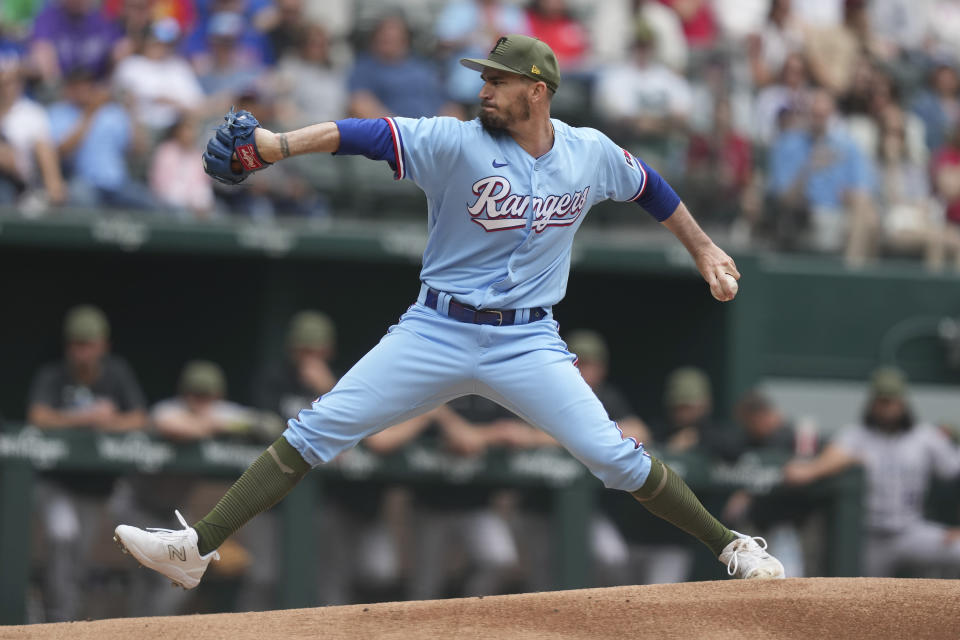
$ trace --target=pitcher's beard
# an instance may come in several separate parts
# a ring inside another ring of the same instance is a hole
[[[531,115],[530,102],[526,100],[519,104],[512,105],[502,114],[500,110],[494,111],[489,111],[481,109],[479,116],[481,123],[486,130],[492,133],[497,133],[507,131],[510,126],[516,122],[529,120]]]

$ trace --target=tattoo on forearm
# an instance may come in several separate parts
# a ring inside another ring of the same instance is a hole
[[[281,149],[282,158],[286,158],[290,156],[289,146],[286,134],[279,134],[279,141]]]

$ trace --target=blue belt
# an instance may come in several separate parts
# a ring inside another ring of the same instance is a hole
[[[447,316],[460,322],[477,324],[498,326],[515,324],[517,310],[480,310],[468,305],[462,304],[451,299],[448,306]],[[427,307],[437,310],[440,292],[432,289],[428,289],[424,302]],[[528,322],[537,321],[547,316],[547,311],[542,308],[531,308],[529,311]]]

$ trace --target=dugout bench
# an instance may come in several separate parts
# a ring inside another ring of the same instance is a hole
[[[380,479],[398,483],[427,482],[452,486],[474,484],[542,489],[552,494],[552,510],[558,539],[555,584],[560,590],[588,586],[589,564],[587,525],[600,485],[580,463],[561,450],[495,451],[478,458],[457,457],[418,442],[383,458],[357,447],[309,476],[281,503],[282,574],[277,601],[285,608],[316,606],[314,534],[309,523],[325,478],[333,475],[346,480]],[[215,440],[186,444],[174,443],[140,433],[113,435],[78,432],[45,432],[27,425],[0,433],[0,550],[4,557],[0,569],[0,624],[22,624],[25,620],[25,596],[30,574],[34,472],[47,470],[106,471],[118,473],[198,473],[215,477],[235,478],[263,451],[264,445]],[[863,481],[860,471],[852,471],[809,487],[804,492],[827,508],[830,543],[825,561],[830,576],[854,576],[859,574],[859,542],[861,529]],[[751,457],[732,465],[713,465],[709,459],[695,455],[662,457],[700,494],[724,494],[740,487],[777,496],[782,457]]]

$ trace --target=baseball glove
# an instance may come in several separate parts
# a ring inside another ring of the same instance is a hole
[[[246,179],[251,173],[262,169],[272,164],[263,160],[257,149],[255,141],[255,131],[259,126],[257,119],[249,112],[245,110],[236,111],[232,109],[224,116],[225,123],[219,126],[209,141],[202,157],[205,172],[214,179],[224,184],[235,185]]]

